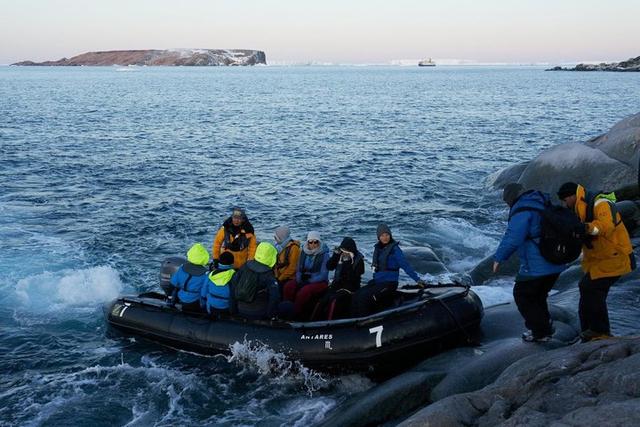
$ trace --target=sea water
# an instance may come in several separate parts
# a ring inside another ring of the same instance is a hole
[[[237,342],[231,356],[204,357],[129,338],[106,335],[102,305],[120,294],[157,290],[160,261],[167,256],[184,254],[194,241],[210,246],[215,232],[235,204],[245,207],[260,240],[271,240],[275,226],[288,223],[295,238],[303,239],[309,230],[318,230],[330,246],[351,235],[367,258],[371,257],[377,223],[386,222],[405,247],[431,246],[452,273],[464,273],[496,248],[506,223],[506,209],[497,192],[487,188],[487,176],[558,143],[582,141],[604,132],[617,121],[640,110],[640,73],[549,73],[538,67],[272,67],[236,68],[128,67],[126,74],[117,67],[0,67],[0,425],[312,425],[351,395],[368,389],[373,383],[361,375],[330,376],[306,369],[255,343]],[[614,334],[637,333],[640,320],[638,282],[614,288],[609,299]],[[486,306],[510,300],[512,280],[500,277],[477,289]],[[577,296],[574,288],[558,300],[575,309]]]

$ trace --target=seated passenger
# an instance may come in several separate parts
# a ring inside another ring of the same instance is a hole
[[[318,300],[326,291],[328,284],[328,275],[327,262],[330,256],[330,252],[327,246],[322,243],[319,232],[312,231],[308,233],[307,239],[302,248],[296,271],[296,278],[287,282],[283,288],[283,299],[287,301],[293,301],[293,318],[300,320],[305,320],[311,317],[313,307]]]
[[[248,219],[244,210],[235,206],[232,211],[232,215],[226,219],[218,231],[214,240],[212,250],[212,254],[214,261],[214,266],[218,263],[221,253],[229,251],[233,253],[234,257],[234,268],[237,270],[249,260],[253,259],[256,248],[256,239],[254,235],[254,229]]]
[[[277,262],[274,268],[274,273],[277,280],[280,285],[283,285],[290,280],[294,279],[296,274],[297,265],[300,255],[301,250],[299,241],[291,239],[289,228],[285,226],[281,226],[276,228],[274,235],[275,245],[278,252]]]
[[[221,312],[227,312],[229,307],[229,288],[228,283],[236,272],[233,268],[234,260],[232,252],[223,252],[220,256],[217,268],[208,275],[209,279],[203,287],[201,292],[202,304],[206,309],[209,314],[213,314]]]
[[[374,250],[372,267],[374,271],[373,279],[355,294],[352,309],[354,317],[362,317],[388,308],[393,305],[396,290],[398,286],[399,274],[400,269],[404,270],[419,285],[425,284],[406,260],[398,242],[393,239],[390,228],[385,224],[380,224],[377,228],[378,241],[374,246]]]
[[[235,273],[229,283],[230,289],[230,312],[251,319],[270,319],[275,316],[280,298],[279,287],[275,279],[272,269],[276,262],[277,252],[276,248],[268,242],[262,242],[257,247],[254,259],[249,261]]]
[[[348,317],[351,304],[352,296],[360,287],[361,281],[361,277],[364,273],[364,257],[357,249],[355,241],[349,237],[345,237],[339,247],[334,250],[333,254],[327,263],[327,268],[331,271],[335,270],[335,274],[327,293],[321,299],[317,305],[312,316],[312,320],[321,320],[325,319],[330,320],[344,318]]]
[[[209,262],[209,253],[202,244],[196,242],[189,250],[187,254],[187,260],[172,276],[170,282],[174,288],[172,295],[172,304],[181,303],[183,311],[203,312],[200,301],[200,295],[203,287],[208,280],[207,276],[208,270],[207,265]]]

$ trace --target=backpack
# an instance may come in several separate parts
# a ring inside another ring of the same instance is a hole
[[[541,229],[540,236],[533,237],[529,237],[538,247],[542,256],[550,263],[559,265],[573,262],[580,256],[582,248],[583,239],[574,235],[573,231],[582,223],[574,211],[565,207],[554,205],[548,200],[546,200],[543,208],[525,207],[517,209],[510,214],[509,219],[514,215],[520,212],[527,211],[537,211],[541,216]],[[535,241],[539,238],[539,242]]]
[[[258,274],[248,268],[242,268],[236,272],[232,280],[235,282],[233,288],[235,300],[246,303],[251,303],[254,301],[259,290],[259,281]]]

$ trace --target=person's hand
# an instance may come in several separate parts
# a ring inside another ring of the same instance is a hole
[[[497,273],[499,269],[500,265],[500,263],[496,261],[494,261],[492,271],[494,272],[492,273]]]
[[[211,264],[213,268],[213,269],[217,269],[219,265],[219,260],[217,259],[213,259],[212,264]]]
[[[341,254],[342,252],[340,248],[340,247],[337,246],[333,248],[333,253],[337,255]]]

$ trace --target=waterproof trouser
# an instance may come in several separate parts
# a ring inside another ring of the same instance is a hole
[[[376,283],[372,279],[367,285],[359,289],[353,296],[352,313],[352,317],[364,317],[369,315],[386,309],[392,306],[395,298],[395,292],[398,286],[398,282],[384,282]]]
[[[579,283],[580,298],[579,303],[579,317],[582,331],[590,330],[599,334],[610,335],[610,326],[606,301],[610,287],[621,277],[619,276],[601,278],[593,280],[587,272],[582,278]]]
[[[299,287],[298,283],[294,280],[291,280],[283,286],[283,301],[294,301],[293,314],[295,319],[304,321],[310,319],[315,304],[326,291],[328,287],[327,282],[321,282],[309,283]]]
[[[551,320],[547,303],[547,298],[549,293],[560,274],[553,274],[539,277],[532,280],[522,281],[516,281],[513,290],[514,299],[518,309],[525,322],[525,326],[530,330],[535,338],[541,338],[552,334]]]
[[[341,289],[339,290],[331,290],[323,296],[317,304],[313,312],[311,321],[342,319],[349,316],[352,298],[352,294],[349,290]]]

